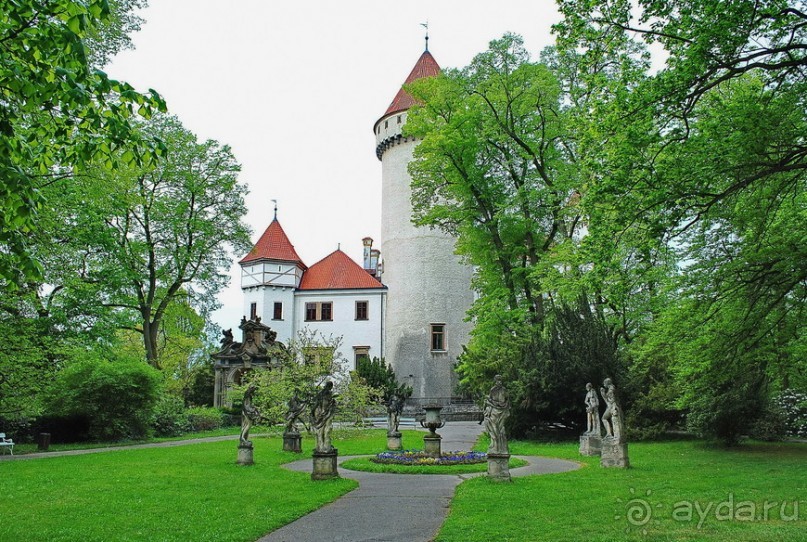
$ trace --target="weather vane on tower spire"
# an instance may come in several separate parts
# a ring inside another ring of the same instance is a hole
[[[277,199],[273,199],[270,201],[274,202],[274,218],[276,221],[277,217],[277,213],[278,209],[277,203]]]
[[[429,41],[428,29],[429,25],[428,20],[424,23],[420,23],[420,25],[424,27],[426,29],[425,42],[425,51],[428,52],[428,39]]]

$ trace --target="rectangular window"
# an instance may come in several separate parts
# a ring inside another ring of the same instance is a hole
[[[250,308],[250,320],[255,320],[257,316],[257,303],[251,303]]]
[[[431,324],[431,351],[445,351],[445,324]]]
[[[306,304],[306,321],[332,321],[332,302],[310,302]]]
[[[355,314],[355,320],[368,320],[368,301],[356,301]]]
[[[369,354],[370,346],[354,346],[354,357],[355,363],[354,367],[357,367],[361,360],[369,361],[370,357]]]
[[[306,318],[305,316],[306,321],[313,321],[317,320],[317,303],[306,303]]]
[[[282,320],[283,318],[283,313],[282,309],[283,305],[282,302],[276,302],[274,303],[273,314],[273,319],[276,320]]]

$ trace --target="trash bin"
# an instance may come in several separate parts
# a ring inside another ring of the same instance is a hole
[[[38,450],[43,451],[48,451],[51,439],[51,433],[39,433],[38,440]]]

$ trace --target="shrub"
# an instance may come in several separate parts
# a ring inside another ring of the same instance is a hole
[[[194,431],[204,431],[217,429],[223,427],[223,419],[222,412],[216,408],[208,407],[195,407],[187,410],[187,417],[190,428]]]
[[[92,359],[70,365],[58,374],[50,391],[47,410],[49,414],[59,416],[85,416],[89,422],[89,438],[100,440],[117,440],[125,438],[141,438],[147,436],[159,393],[159,389],[162,378],[158,371],[142,362],[130,361],[109,362],[104,360]]]
[[[156,436],[166,437],[179,436],[190,429],[190,425],[187,412],[184,406],[184,401],[180,398],[174,395],[164,394],[160,398],[155,407],[152,425]]]

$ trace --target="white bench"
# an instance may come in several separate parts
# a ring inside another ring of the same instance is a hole
[[[0,447],[8,447],[11,454],[12,456],[13,454],[13,449],[14,443],[12,439],[7,439],[5,433],[0,433]]]

